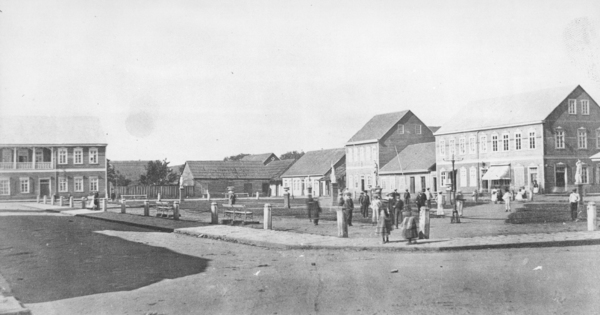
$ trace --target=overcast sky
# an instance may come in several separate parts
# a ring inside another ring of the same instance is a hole
[[[280,1],[125,1],[0,1],[0,115],[98,116],[107,135],[108,157],[114,160],[167,159],[175,165],[190,160],[213,160],[240,153],[282,153],[293,150],[307,151],[340,147],[374,115],[410,109],[428,125],[441,126],[455,109],[475,100],[566,85],[575,87],[579,84],[600,102],[600,1]]]

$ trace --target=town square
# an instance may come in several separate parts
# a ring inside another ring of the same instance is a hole
[[[33,1],[0,1],[0,166],[0,314],[598,314],[600,307],[600,231],[600,105],[600,5],[593,1],[471,1],[289,1],[161,1],[51,2]]]

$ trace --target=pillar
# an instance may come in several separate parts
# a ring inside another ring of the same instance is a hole
[[[268,203],[264,205],[264,229],[267,230],[272,230],[272,211],[271,204]]]
[[[348,236],[348,229],[347,222],[346,222],[343,210],[340,209],[336,211],[337,213],[337,219],[338,237],[347,238]]]
[[[81,200],[81,209],[86,209],[87,197],[83,197]]]
[[[180,202],[178,201],[174,201],[173,206],[173,219],[175,220],[179,220],[180,204]]]
[[[290,209],[290,193],[289,191],[285,191],[283,195],[284,203],[284,208]]]
[[[218,224],[218,211],[217,202],[212,202],[211,205],[211,224]]]
[[[126,203],[125,199],[122,199],[121,202],[121,213],[124,214],[126,213]]]
[[[588,231],[595,231],[597,228],[597,220],[596,222],[597,216],[596,207],[595,203],[596,202],[590,201],[587,206],[587,215]]]
[[[145,200],[143,205],[144,209],[144,216],[149,216],[149,201],[147,200]]]
[[[52,195],[51,198],[51,205],[54,205],[55,203],[55,195]]]
[[[39,203],[40,203],[40,197],[38,194],[36,197],[36,202]]]
[[[69,206],[70,208],[74,208],[74,200],[73,196],[70,196],[69,199]]]
[[[104,198],[100,199],[102,200],[102,211],[107,212],[107,208],[108,198]]]
[[[63,207],[64,205],[64,198],[65,197],[61,196],[59,198],[59,206]]]

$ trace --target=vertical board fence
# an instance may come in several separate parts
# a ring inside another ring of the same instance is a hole
[[[171,185],[151,186],[147,186],[137,185],[135,186],[115,186],[114,189],[117,198],[120,198],[121,195],[146,195],[150,199],[156,199],[160,192],[162,199],[175,199],[179,198],[179,185]],[[184,186],[183,192],[183,196],[186,198],[196,197],[195,192],[194,186]]]

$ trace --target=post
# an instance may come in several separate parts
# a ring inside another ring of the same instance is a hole
[[[179,202],[185,201],[184,200],[183,193],[184,189],[183,187],[179,187],[179,193],[180,191],[179,198]]]
[[[180,202],[178,201],[174,201],[173,206],[173,219],[175,220],[179,220],[180,204]]]
[[[211,205],[211,224],[218,224],[218,211],[217,202],[212,202]]]
[[[289,189],[288,187],[284,187],[283,200],[284,198],[284,208],[290,209],[290,194]]]
[[[64,198],[65,197],[61,196],[59,198],[59,206],[63,207],[64,205]]]
[[[344,213],[342,209],[336,210],[337,214],[337,219],[338,237],[347,238],[348,236],[348,228]]]
[[[47,197],[45,194],[43,197],[43,204],[47,204]]]
[[[331,191],[332,205],[336,206],[338,201],[338,199],[337,201],[339,195],[337,194],[339,193],[338,188],[338,184],[336,183],[331,183]]]
[[[102,198],[102,211],[107,212],[107,208],[108,198]]]
[[[272,209],[270,204],[268,203],[264,205],[264,229],[267,230],[272,230]]]
[[[149,201],[146,199],[144,202],[144,216],[149,216]]]
[[[125,199],[121,199],[121,213],[124,214],[126,213],[126,203]]]
[[[39,203],[40,203],[40,197],[38,194],[36,197],[36,202]]]
[[[419,227],[419,239],[429,239],[430,229],[430,215],[429,210],[428,208],[423,206],[420,210]]]
[[[70,208],[74,208],[74,198],[75,197],[71,196],[69,198],[69,206]]]
[[[52,195],[51,198],[51,205],[54,205],[56,200],[55,199],[55,195]]]
[[[159,192],[157,195],[157,201],[161,201],[161,195]]]
[[[81,202],[81,209],[86,209],[87,197],[82,197]]]
[[[260,199],[259,198],[259,192],[256,192],[256,200]]]
[[[587,215],[588,231],[595,231],[597,228],[597,221],[596,223],[597,215],[595,202],[591,201],[589,201],[587,207]]]

